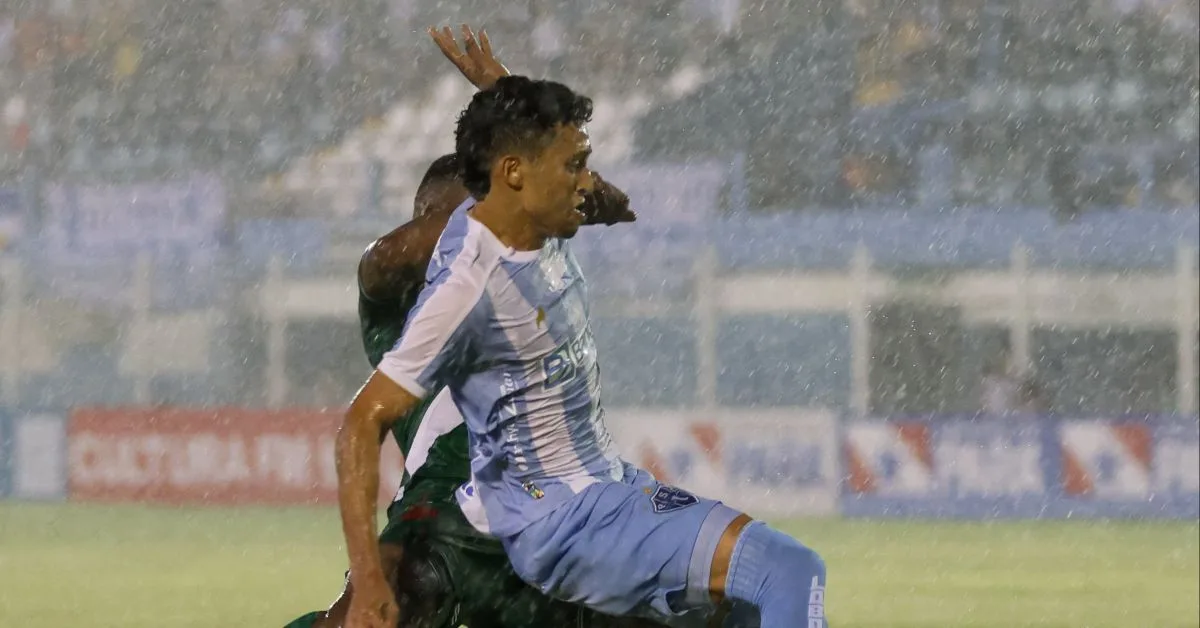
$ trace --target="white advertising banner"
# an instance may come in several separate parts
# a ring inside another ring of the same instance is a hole
[[[838,479],[837,422],[832,410],[804,408],[753,410],[722,409],[712,413],[696,410],[662,411],[620,407],[608,413],[608,424],[625,459],[653,473],[660,481],[676,485],[704,497],[717,499],[757,517],[824,516],[836,512]]]

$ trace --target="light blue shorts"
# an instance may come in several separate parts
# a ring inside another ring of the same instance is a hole
[[[701,498],[675,487],[659,483],[649,473],[627,465],[623,481],[594,484],[550,514],[514,536],[502,540],[515,571],[522,579],[553,597],[586,606],[609,615],[646,617],[679,626],[684,612],[691,618],[712,611],[708,588],[711,564],[718,542],[729,524],[741,514],[717,501]]]

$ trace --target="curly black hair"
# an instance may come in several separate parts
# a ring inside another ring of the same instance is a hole
[[[583,126],[592,119],[593,104],[590,98],[576,93],[561,83],[518,76],[508,76],[500,79],[490,88],[476,93],[467,108],[458,116],[455,137],[464,185],[474,198],[483,199],[490,191],[490,174],[495,159],[504,154],[518,151],[525,155],[536,156],[553,140],[555,127],[559,125]]]

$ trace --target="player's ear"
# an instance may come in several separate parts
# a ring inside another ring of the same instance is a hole
[[[523,161],[517,155],[506,155],[501,158],[499,166],[501,171],[501,175],[504,181],[511,189],[518,190],[522,190],[524,177],[523,166]]]

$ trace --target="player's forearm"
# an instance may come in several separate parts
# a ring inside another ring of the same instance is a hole
[[[367,578],[384,578],[377,541],[376,520],[377,497],[379,488],[380,443],[379,430],[367,422],[350,420],[349,416],[337,436],[335,450],[336,467],[338,476],[338,493],[339,505],[350,564],[350,577],[352,582]]]

